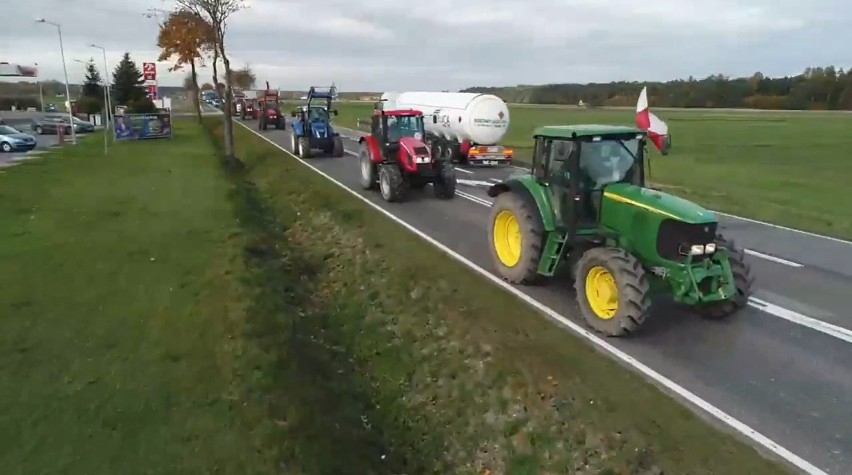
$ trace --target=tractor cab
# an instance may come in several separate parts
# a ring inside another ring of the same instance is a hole
[[[306,97],[306,103],[298,107],[290,113],[294,120],[291,146],[293,151],[303,158],[308,158],[312,156],[312,150],[319,149],[335,157],[341,157],[345,152],[341,137],[334,129],[331,122],[331,115],[337,116],[338,111],[332,109],[332,102],[337,96],[336,87],[324,88],[311,86]]]
[[[646,132],[630,127],[600,125],[544,126],[534,132],[535,142],[531,172],[535,179],[545,190],[553,206],[554,225],[579,234],[597,229],[600,219],[602,198],[608,185],[623,183],[644,187],[644,171],[643,167]]]
[[[383,145],[386,157],[393,157],[400,147],[400,139],[408,137],[422,142],[425,136],[425,126],[422,112],[415,110],[402,110],[386,111],[377,107],[372,118],[371,131],[371,136],[375,138],[378,143]]]

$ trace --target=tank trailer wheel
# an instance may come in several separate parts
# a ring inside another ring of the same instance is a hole
[[[360,183],[363,189],[375,189],[378,183],[377,168],[370,158],[369,152],[366,147],[362,147],[359,156],[359,161],[361,173],[360,178]]]
[[[304,159],[311,158],[312,156],[311,152],[312,152],[309,140],[307,137],[300,137],[298,140],[299,156]]]
[[[649,294],[650,286],[645,271],[637,259],[622,249],[611,247],[597,247],[586,251],[578,261],[575,282],[576,295],[581,312],[588,325],[597,332],[613,337],[624,336],[638,329],[648,317],[651,302]]]
[[[730,299],[725,301],[714,302],[693,307],[694,311],[703,318],[710,320],[719,320],[724,319],[746,306],[752,293],[752,287],[755,279],[751,272],[750,266],[745,260],[745,254],[743,248],[738,248],[734,242],[719,234],[716,240],[717,248],[727,248],[729,257],[729,264],[731,268],[737,293]]]
[[[440,162],[438,165],[438,173],[433,182],[433,188],[435,196],[441,199],[454,199],[457,181],[455,170],[451,163],[447,162]]]
[[[343,157],[345,152],[344,146],[343,144],[342,137],[338,136],[335,136],[333,145],[332,154],[335,157]]]
[[[498,195],[491,208],[489,234],[490,251],[497,270],[503,279],[513,284],[531,284],[539,279],[538,266],[543,246],[543,228],[538,215],[538,210],[516,193],[509,191]]]
[[[387,202],[398,202],[403,200],[407,190],[407,184],[404,179],[400,170],[396,164],[386,164],[379,167],[379,182],[381,195]]]

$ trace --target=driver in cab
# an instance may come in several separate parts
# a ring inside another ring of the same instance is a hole
[[[608,142],[588,143],[583,145],[580,160],[580,168],[593,183],[593,189],[598,190],[608,184],[622,181],[633,164],[633,158],[618,143]]]

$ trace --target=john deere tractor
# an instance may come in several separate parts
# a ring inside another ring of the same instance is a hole
[[[319,149],[335,157],[342,157],[344,153],[344,148],[341,136],[332,129],[330,114],[337,115],[337,111],[331,109],[332,100],[335,96],[335,90],[334,85],[325,91],[313,86],[309,90],[306,104],[294,110],[291,114],[295,119],[292,124],[291,145],[291,151],[303,158],[311,158],[313,149]]]
[[[489,242],[496,269],[505,280],[517,284],[530,284],[564,271],[573,275],[577,301],[585,321],[597,332],[610,336],[625,336],[638,328],[647,320],[653,296],[666,295],[707,318],[723,319],[745,306],[751,293],[753,278],[742,249],[718,233],[715,214],[691,202],[645,186],[646,132],[634,127],[599,125],[540,126],[534,133],[534,154],[530,172],[518,173],[489,188],[488,193],[494,200],[490,217]]]

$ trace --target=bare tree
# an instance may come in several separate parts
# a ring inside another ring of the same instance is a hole
[[[232,81],[233,77],[229,59],[226,52],[225,43],[225,35],[228,18],[235,13],[247,7],[243,0],[175,0],[178,8],[188,10],[206,19],[213,28],[214,40],[214,80],[216,75],[216,62],[221,57],[225,70],[224,127],[226,160],[233,165],[237,160],[235,156],[233,132],[233,121],[231,110],[233,100]],[[213,84],[219,83],[215,79]]]

